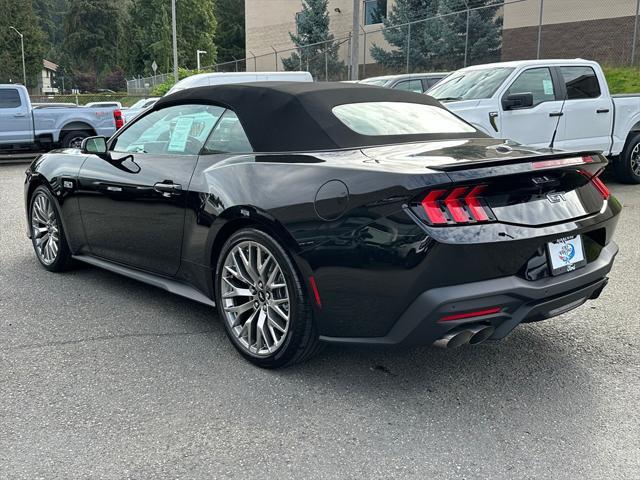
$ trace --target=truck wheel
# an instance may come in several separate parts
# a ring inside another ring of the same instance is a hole
[[[63,138],[61,143],[64,148],[81,148],[82,142],[85,138],[87,138],[91,135],[85,131],[81,131],[72,131],[65,134]]]
[[[640,133],[635,133],[628,141],[624,150],[614,163],[615,172],[618,180],[624,183],[635,184],[640,184]]]

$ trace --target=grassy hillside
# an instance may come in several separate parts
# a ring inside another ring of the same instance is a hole
[[[612,94],[633,93],[640,93],[640,69],[629,67],[607,67],[603,67],[610,90]]]

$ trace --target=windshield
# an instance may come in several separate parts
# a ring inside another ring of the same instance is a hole
[[[135,109],[142,108],[144,104],[149,100],[145,99],[141,99],[133,104],[130,108],[129,106],[130,109]]]
[[[401,102],[364,102],[336,106],[332,110],[335,116],[347,126],[358,134],[372,136],[453,133],[470,133],[477,132],[474,128],[443,108],[429,105]]]
[[[514,68],[508,68],[501,67],[497,68],[478,69],[459,71],[444,79],[426,93],[440,101],[473,100],[491,98],[499,87],[509,75],[513,72]]]
[[[361,80],[359,83],[378,86],[385,86],[391,81],[388,79],[379,79],[371,78],[373,79],[369,79]]]

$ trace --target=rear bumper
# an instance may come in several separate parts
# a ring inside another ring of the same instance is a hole
[[[429,345],[450,331],[465,325],[483,323],[492,325],[495,331],[491,339],[500,339],[507,335],[520,323],[544,320],[564,313],[583,304],[588,300],[597,297],[608,282],[608,276],[619,247],[611,241],[600,253],[598,258],[583,268],[570,273],[534,281],[529,281],[513,276],[478,282],[431,289],[421,294],[404,312],[386,335],[381,337],[336,337],[320,336],[321,341],[341,344],[397,346]],[[470,319],[441,322],[443,317],[458,313],[484,310],[500,306],[501,312]]]

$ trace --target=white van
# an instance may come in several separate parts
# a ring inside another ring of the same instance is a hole
[[[298,71],[292,72],[240,72],[218,73],[207,73],[197,74],[178,81],[165,95],[168,95],[185,89],[206,86],[265,81],[282,81],[305,82],[312,82],[314,77],[308,72]]]

